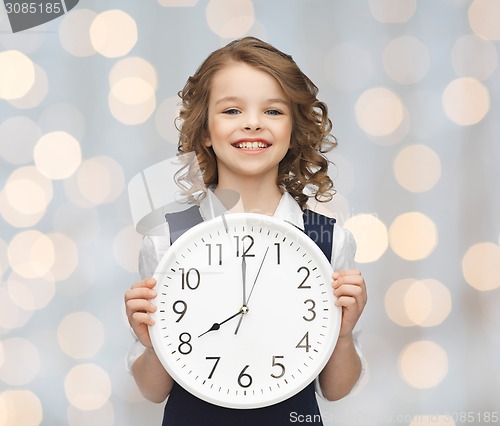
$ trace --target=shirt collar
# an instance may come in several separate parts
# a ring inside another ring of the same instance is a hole
[[[304,231],[303,213],[299,205],[289,193],[284,192],[274,213],[273,217],[281,219],[288,222]],[[208,220],[221,215],[227,213],[227,209],[223,205],[212,190],[208,190],[204,199],[200,203],[200,212],[204,220]]]

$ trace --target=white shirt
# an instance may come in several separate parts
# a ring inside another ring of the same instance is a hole
[[[139,258],[139,271],[142,279],[152,277],[160,260],[170,246],[170,235],[168,231],[168,224],[165,224],[165,229],[162,236],[147,236],[143,237]],[[351,233],[337,224],[335,225],[332,254],[332,266],[334,271],[355,268],[354,258],[356,249],[356,243]],[[273,216],[289,222],[304,231],[303,213],[299,205],[288,192],[284,192]],[[222,214],[227,213],[221,202],[217,198],[212,191],[208,191],[206,197],[200,202],[200,214],[204,220],[209,220]],[[126,363],[127,369],[130,373],[132,364],[144,352],[145,348],[137,339],[132,331],[136,341],[127,354]],[[360,331],[355,331],[354,336],[355,347],[362,363],[362,371],[358,380],[351,393],[357,388],[365,373],[365,362],[360,350],[357,337]],[[319,384],[319,380],[316,380],[316,392],[323,397]]]

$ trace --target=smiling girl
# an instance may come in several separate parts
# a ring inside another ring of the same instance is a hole
[[[304,230],[303,215],[312,192],[316,201],[330,201],[333,195],[333,184],[327,173],[328,161],[324,154],[336,145],[326,105],[317,99],[318,89],[289,56],[270,45],[250,36],[230,43],[209,56],[179,94],[182,100],[179,153],[195,153],[204,180],[200,188],[194,184],[189,190],[192,194],[204,190],[202,197],[198,198],[200,220],[211,219],[206,203],[219,195],[220,200],[227,191],[239,194],[239,203],[227,207],[232,211],[256,212],[284,219]],[[331,358],[315,382],[287,401],[265,408],[245,410],[223,408],[201,401],[177,385],[165,370],[154,352],[148,330],[153,321],[149,314],[156,309],[150,300],[156,297],[155,282],[151,277],[168,243],[145,237],[140,257],[141,280],[125,293],[126,312],[137,341],[128,358],[129,367],[143,395],[154,402],[163,402],[168,396],[163,425],[281,425],[293,423],[292,412],[315,420],[314,424],[322,424],[315,393],[327,400],[337,400],[352,392],[362,375],[363,365],[353,330],[367,301],[365,282],[360,272],[354,268],[355,243],[350,233],[336,224],[331,246],[333,267],[332,290],[343,310],[339,339]]]

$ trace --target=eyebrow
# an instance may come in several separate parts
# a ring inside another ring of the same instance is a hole
[[[224,102],[228,102],[241,101],[241,98],[233,96],[228,96],[217,100],[214,105],[217,105]],[[271,99],[266,99],[264,103],[279,103],[287,105],[289,104],[289,102],[282,98],[269,98]]]

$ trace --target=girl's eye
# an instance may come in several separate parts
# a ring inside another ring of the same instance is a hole
[[[225,115],[226,114],[232,115],[239,114],[239,110],[238,110],[234,108],[231,108],[224,111]]]
[[[283,114],[278,110],[276,109],[271,109],[266,111],[266,114],[275,116]]]

